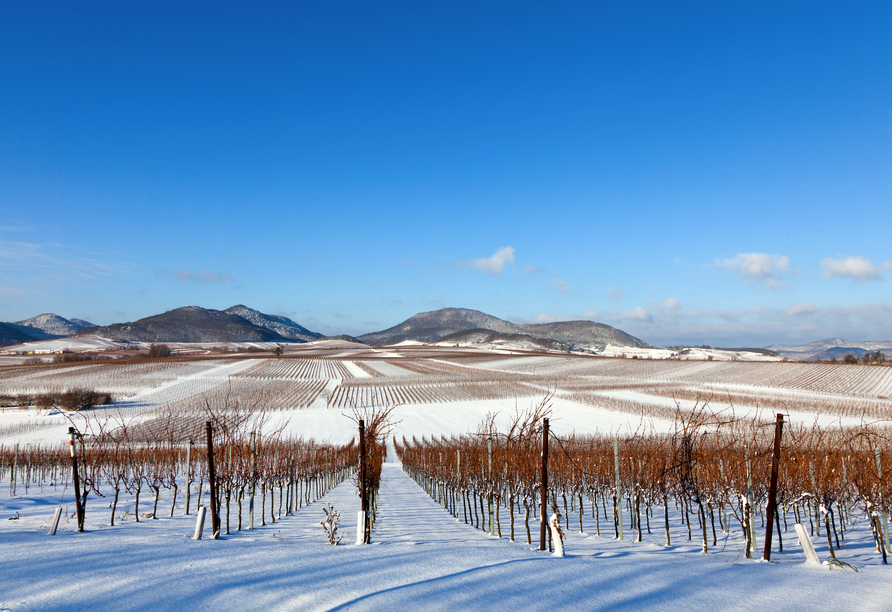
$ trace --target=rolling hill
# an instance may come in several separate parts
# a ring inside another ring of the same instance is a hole
[[[586,321],[572,321],[536,324],[515,324],[475,310],[459,308],[446,308],[418,314],[397,325],[383,331],[365,334],[358,337],[362,342],[378,345],[390,345],[409,340],[432,343],[456,334],[473,330],[478,336],[482,330],[507,335],[519,335],[558,342],[571,346],[604,346],[608,344],[621,346],[644,347],[649,346],[639,339],[608,325]]]

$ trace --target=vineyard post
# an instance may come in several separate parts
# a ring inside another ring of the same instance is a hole
[[[256,487],[256,459],[255,432],[250,432],[250,447],[249,502],[249,506],[248,515],[249,521],[248,530],[254,530],[254,510]]]
[[[295,484],[295,460],[292,455],[290,462],[289,482],[288,487],[288,499],[286,507],[286,512],[289,516],[294,510],[292,500],[293,502],[293,492]]]
[[[493,443],[491,435],[487,440],[488,472],[488,490],[488,517],[489,531],[491,536],[495,535],[494,526],[493,492],[492,469],[492,447]]]
[[[186,480],[185,503],[184,515],[189,515],[190,503],[190,488],[192,476],[191,451],[194,443],[190,439],[187,448],[186,463],[187,469]]]
[[[69,427],[70,446],[71,460],[72,458],[73,479],[78,525],[78,532],[84,532],[84,510],[81,497],[80,488],[80,479],[77,461],[77,456],[75,442],[76,431],[74,427]]]
[[[361,506],[361,511],[364,523],[364,544],[370,543],[370,539],[368,517],[368,500],[366,486],[366,456],[364,420],[359,419],[359,440],[360,462],[359,471]]]
[[[547,469],[548,457],[548,446],[549,424],[548,418],[543,418],[543,432],[541,462],[541,476],[540,493],[541,497],[540,536],[540,545],[539,550],[546,551],[546,534],[547,524],[546,520],[547,510],[547,489],[548,473]]]
[[[220,519],[217,506],[217,487],[215,470],[214,465],[213,438],[213,430],[211,421],[207,421],[206,426],[208,466],[209,483],[212,536],[213,539],[219,539],[220,523]]]
[[[755,511],[753,501],[752,471],[749,445],[745,445],[745,452],[747,479],[747,525],[748,523],[747,533],[750,544],[749,551],[754,552],[757,550],[755,539]],[[749,553],[746,557],[749,558]]]
[[[462,482],[461,473],[461,459],[460,448],[456,452],[456,466],[457,476],[456,481],[460,487]],[[462,509],[464,513],[465,519],[465,523],[467,523],[467,514],[465,504],[465,498],[463,492],[461,495]]]
[[[879,448],[875,448],[874,451],[877,467],[880,485],[880,510],[879,514],[882,526],[882,536],[886,550],[890,551],[890,543],[887,516],[884,510],[884,501],[882,493],[882,477],[881,456]]]
[[[618,441],[615,437],[613,441],[614,449],[615,471],[615,495],[614,510],[617,523],[618,536],[620,540],[624,540],[623,522],[622,515],[621,487],[619,461]]]
[[[769,490],[766,512],[767,516],[767,522],[765,542],[763,557],[764,561],[770,561],[774,519],[776,511],[776,500],[780,454],[781,439],[784,420],[782,414],[777,414],[773,454],[772,467]]]
[[[16,492],[16,483],[17,463],[19,447],[19,443],[17,442],[15,447],[15,451],[13,467],[11,475],[10,488],[11,491],[10,496],[14,497]]]
[[[722,525],[722,529],[723,533],[728,533],[729,529],[728,524],[727,512],[725,506],[724,499],[719,499],[720,507],[720,521]],[[726,482],[723,460],[719,458],[719,463],[721,479],[723,491],[724,491],[725,487],[724,483]]]

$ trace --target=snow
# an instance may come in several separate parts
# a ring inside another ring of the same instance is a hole
[[[85,336],[29,342],[18,345],[3,347],[2,352],[6,354],[37,352],[41,354],[60,353],[64,351],[77,352],[91,352],[123,350],[135,343],[121,343],[95,336]]]
[[[703,556],[696,528],[691,542],[673,507],[670,511],[673,546],[665,548],[661,507],[657,507],[642,543],[635,543],[628,528],[625,541],[614,540],[606,520],[601,520],[601,537],[588,510],[583,518],[584,533],[579,533],[578,514],[572,512],[565,530],[565,558],[555,557],[526,542],[522,513],[517,516],[517,542],[507,541],[508,510],[501,509],[503,538],[492,537],[455,518],[407,477],[391,451],[384,469],[377,522],[369,545],[356,547],[358,496],[348,480],[328,493],[323,499],[267,525],[214,539],[194,540],[195,515],[183,516],[181,489],[175,516],[137,522],[128,514],[114,527],[108,527],[109,500],[90,495],[85,534],[75,533],[71,490],[32,484],[27,492],[20,483],[14,498],[0,486],[0,610],[388,610],[392,609],[617,610],[810,610],[816,607],[887,611],[892,593],[891,568],[882,565],[865,519],[860,517],[837,556],[863,571],[830,571],[824,566],[806,564],[789,513],[789,528],[783,533],[784,553],[773,552],[771,564],[745,559],[739,527],[719,536],[718,545]],[[496,425],[503,429],[515,411],[543,400],[532,387],[527,397],[396,406],[394,437],[448,436],[472,431],[487,414],[496,413]],[[121,410],[137,416],[191,392],[202,393],[257,364],[257,360],[197,360],[141,380],[145,387],[119,405],[92,412],[91,419]],[[324,396],[342,381],[333,378],[312,408],[271,412],[271,426],[284,425],[286,433],[322,441],[345,443],[356,435],[349,411],[325,408]],[[556,396],[552,401],[551,429],[560,437],[572,433],[630,433],[646,425],[637,416],[583,405]],[[85,416],[17,409],[0,412],[0,427],[39,421],[53,425],[0,437],[0,444],[62,443],[71,417],[82,430]],[[487,370],[572,372],[584,359],[536,355],[462,364],[473,374]],[[342,545],[329,546],[322,527],[323,504],[330,504],[341,514]],[[411,380],[422,376],[376,358],[364,362],[385,375]],[[674,400],[630,390],[604,391],[605,395],[674,406]],[[57,536],[47,536],[50,519],[59,505],[65,511]],[[648,431],[671,431],[671,422],[646,421]],[[133,511],[133,498],[123,495],[118,508],[121,514]],[[369,381],[354,361],[343,361],[350,373]],[[812,423],[812,413],[791,411],[791,419]],[[819,556],[827,558],[826,538],[814,538]],[[393,349],[376,355],[410,359]],[[735,405],[738,415],[755,409]],[[169,497],[158,506],[169,512]],[[822,425],[839,421],[824,415]]]
[[[0,609],[20,611],[89,610],[98,612],[128,610],[445,610],[466,609],[521,610],[760,610],[814,610],[816,603],[827,609],[887,610],[892,591],[888,567],[880,566],[869,542],[850,540],[842,554],[863,572],[835,571],[805,565],[791,526],[785,537],[785,553],[774,553],[770,564],[742,558],[740,541],[725,535],[711,555],[702,555],[696,539],[688,543],[675,516],[671,516],[677,545],[663,548],[661,530],[644,534],[642,543],[593,535],[593,520],[586,513],[582,535],[572,513],[562,559],[526,543],[522,519],[518,521],[518,543],[491,536],[455,518],[420,489],[391,457],[384,467],[377,523],[369,545],[344,545],[355,540],[359,500],[349,480],[329,492],[323,499],[263,527],[213,539],[194,540],[195,515],[183,516],[181,507],[170,517],[107,526],[107,501],[93,498],[88,507],[86,533],[75,532],[70,491],[35,490],[26,495],[0,498],[0,517],[20,516],[19,520],[0,520],[0,584]],[[341,513],[342,545],[330,547],[321,526],[323,504],[330,504]],[[56,537],[45,534],[54,509],[60,502],[67,511]],[[503,537],[508,522],[503,508]]]

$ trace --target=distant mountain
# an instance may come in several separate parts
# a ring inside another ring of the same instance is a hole
[[[364,334],[357,337],[360,341],[375,345],[389,345],[408,340],[414,340],[424,342],[435,342],[444,336],[469,329],[483,329],[507,333],[512,333],[514,324],[475,310],[456,308],[446,308],[435,311],[420,313],[393,327],[379,332]]]
[[[69,320],[55,314],[47,313],[21,321],[14,323],[14,325],[30,328],[36,332],[36,336],[42,339],[46,339],[69,336],[86,327],[94,326],[94,324],[80,319],[75,319]]]
[[[44,338],[35,336],[29,328],[13,324],[0,322],[0,346],[9,346],[44,339]]]
[[[836,358],[840,359],[847,354],[858,356],[862,355],[866,352],[874,352],[878,350],[884,353],[888,356],[892,356],[892,340],[880,341],[855,341],[837,338],[830,338],[802,345],[772,345],[766,348],[776,352],[788,358],[801,361]]]
[[[13,323],[0,323],[0,346],[7,346],[24,343],[70,336],[80,329],[93,324],[79,319],[68,320],[55,314],[48,313]]]
[[[649,346],[639,339],[608,325],[586,321],[576,321],[536,324],[515,324],[475,310],[456,308],[445,308],[440,310],[418,314],[395,326],[383,331],[361,335],[357,338],[363,342],[376,345],[389,345],[408,340],[432,343],[456,333],[472,330],[479,335],[481,330],[510,335],[520,334],[534,338],[552,340],[574,346],[603,346],[609,344],[620,346],[644,347]]]
[[[224,312],[240,316],[255,325],[272,331],[287,339],[294,341],[308,342],[323,337],[319,333],[310,331],[292,320],[283,316],[273,315],[268,315],[242,305],[236,305],[225,310]]]
[[[220,311],[192,306],[188,306],[132,322],[100,327],[90,327],[79,330],[75,336],[94,335],[118,341],[167,342],[285,342],[294,341],[270,329],[256,324],[241,316],[225,311]]]
[[[547,338],[578,346],[605,345],[636,347],[648,347],[649,345],[641,340],[609,325],[588,321],[566,321],[562,322],[535,324],[522,324],[514,326],[517,330],[539,338]]]

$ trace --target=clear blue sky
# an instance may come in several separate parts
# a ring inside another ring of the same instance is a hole
[[[428,2],[204,3],[7,2],[0,8],[0,321],[17,321],[46,311],[103,324],[129,321],[188,304],[221,309],[238,303],[291,318],[321,333],[360,333],[387,328],[416,313],[447,306],[472,308],[518,322],[585,318],[606,322],[656,344],[763,345],[838,336],[860,339],[892,339],[892,52],[890,3],[677,2],[489,3]]]

